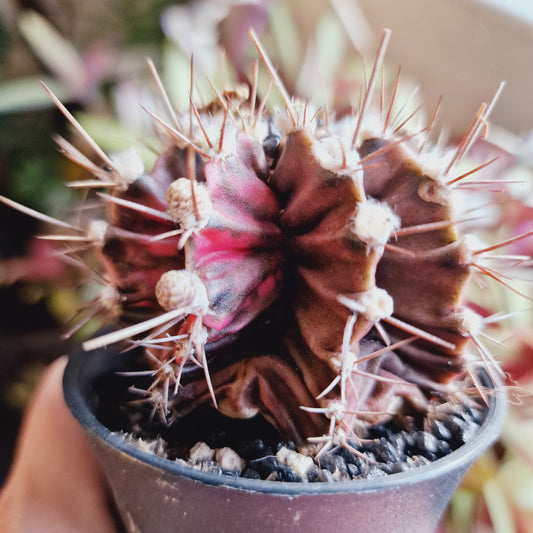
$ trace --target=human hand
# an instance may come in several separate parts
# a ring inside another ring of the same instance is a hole
[[[4,487],[0,493],[0,531],[5,533],[117,533],[109,506],[109,496],[94,457],[81,429],[67,408],[63,398],[62,379],[67,357],[63,357],[53,363],[45,373],[23,422],[11,471]]]

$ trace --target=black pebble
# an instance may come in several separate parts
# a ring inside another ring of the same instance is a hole
[[[277,460],[276,460],[275,456],[270,455],[263,458],[252,461],[247,466],[257,471],[262,479],[267,478],[272,472],[277,471],[279,465]]]
[[[435,420],[432,425],[432,430],[434,435],[440,439],[447,441],[450,441],[452,438],[452,434],[449,428],[447,428],[440,420]]]
[[[406,471],[410,469],[411,467],[408,462],[404,461],[400,461],[400,462],[395,463],[390,466],[390,473],[398,473]]]
[[[369,429],[368,436],[369,439],[377,439],[382,437],[386,437],[390,436],[391,432],[391,431],[386,425],[382,424],[376,424]]]
[[[388,439],[384,437],[375,442],[372,448],[372,450],[377,460],[378,460],[384,463],[393,463],[402,459],[403,453],[400,453],[399,448],[393,443]]]
[[[389,440],[390,445],[394,447],[395,452],[399,458],[403,457],[405,455],[405,451],[406,443],[404,438],[401,433],[396,433],[392,435]]]
[[[476,408],[472,406],[469,410],[469,411],[475,422],[481,425],[483,422],[485,418],[486,414],[486,412],[481,409]]]
[[[450,446],[449,443],[443,440],[440,440],[439,443],[437,451],[437,456],[439,457],[443,457],[447,455],[452,451]]]
[[[290,442],[286,443],[282,442],[278,442],[276,446],[276,452],[283,448],[286,448],[290,450],[294,451],[296,450],[296,446],[294,442]]]
[[[260,458],[266,456],[267,447],[262,439],[257,439],[253,441],[246,441],[242,442],[236,451],[241,457],[247,461]]]
[[[422,453],[426,452],[433,453],[437,453],[439,440],[431,433],[424,431],[419,431],[416,435],[416,445]]]
[[[261,477],[258,471],[249,468],[245,468],[241,474],[241,477],[249,479],[261,479]]]
[[[329,470],[325,469],[321,469],[317,477],[316,481],[321,482],[334,482],[336,481],[333,475]]]
[[[432,419],[425,432],[423,419],[407,416],[402,421],[396,418],[387,423],[379,424],[370,428],[364,440],[355,440],[349,443],[356,453],[348,447],[339,446],[334,450],[321,455],[314,466],[305,474],[304,481],[313,482],[338,481],[348,479],[374,478],[405,471],[431,462],[447,455],[470,440],[479,429],[480,424],[486,416],[486,412],[476,406],[471,406],[462,411],[450,414],[438,419]],[[234,449],[247,462],[241,476],[250,479],[268,479],[287,482],[298,482],[303,481],[290,466],[279,463],[274,455],[282,446],[296,451],[295,443],[277,442],[275,438],[260,436],[264,438],[242,439]],[[195,466],[207,472],[222,473],[220,466],[212,461],[204,461]],[[221,442],[227,440],[227,434],[224,429],[214,427],[211,434],[211,442]],[[237,474],[223,472],[229,476]]]
[[[366,477],[367,479],[371,479],[383,477],[389,475],[380,468],[376,466],[371,466],[368,470]]]
[[[349,475],[352,479],[356,479],[361,475],[361,471],[359,467],[352,463],[346,463],[347,471]]]
[[[479,429],[479,425],[476,422],[472,421],[472,422],[467,424],[463,431],[462,436],[462,440],[461,445],[465,443],[470,441],[475,435]]]
[[[443,422],[444,426],[450,431],[453,440],[457,439],[462,433],[466,426],[466,422],[460,417],[454,415],[444,419]]]
[[[290,482],[294,482],[301,481],[301,479],[294,471],[290,466],[284,465],[280,465],[276,470],[278,474],[281,481]]]
[[[321,468],[327,470],[333,474],[340,473],[346,473],[347,471],[346,463],[342,456],[335,454],[331,453],[327,453],[320,457],[318,461]]]
[[[314,465],[307,471],[306,476],[308,482],[313,482],[317,481],[319,476],[320,470],[317,465]]]

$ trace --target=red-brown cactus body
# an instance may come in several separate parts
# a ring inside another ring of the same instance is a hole
[[[111,203],[111,226],[103,249],[104,261],[123,298],[123,309],[133,311],[142,304],[154,314],[158,308],[154,288],[163,272],[182,269],[195,273],[204,285],[210,306],[198,315],[205,331],[201,345],[243,332],[269,309],[283,309],[283,320],[274,320],[271,333],[261,324],[261,333],[279,340],[264,347],[260,335],[250,334],[245,348],[231,355],[232,346],[224,348],[228,364],[213,360],[211,375],[182,384],[171,401],[178,413],[190,411],[195,405],[216,399],[219,409],[230,416],[247,417],[261,412],[289,438],[299,441],[327,430],[328,418],[334,417],[338,431],[349,431],[355,414],[373,421],[396,412],[404,400],[423,410],[429,395],[454,389],[454,378],[463,372],[465,346],[469,338],[464,328],[463,292],[470,275],[469,250],[457,234],[449,189],[439,177],[425,175],[406,139],[366,137],[357,148],[313,123],[293,126],[281,137],[276,157],[268,159],[259,141],[245,131],[235,133],[235,152],[215,154],[194,167],[194,182],[180,182],[193,196],[187,201],[172,196],[170,185],[187,174],[187,148],[166,150],[151,173],[115,195],[161,212],[160,217]],[[197,321],[186,320],[172,327],[190,340],[162,343],[168,349],[157,355],[163,362],[172,357],[180,368],[199,354]],[[194,199],[201,201],[200,193],[209,199],[209,213],[195,228]],[[430,224],[434,227],[412,232],[401,230]],[[182,223],[166,215],[172,212],[190,222]],[[326,417],[299,408],[323,411]],[[186,215],[179,214],[182,207],[193,211]],[[183,309],[183,320],[191,313]],[[387,351],[386,345],[399,346]]]

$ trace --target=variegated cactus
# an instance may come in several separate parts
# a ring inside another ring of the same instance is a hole
[[[257,73],[248,90],[220,93],[210,106],[178,114],[168,105],[168,120],[151,114],[165,147],[148,173],[134,152],[110,158],[96,147],[104,165],[91,163],[63,138],[57,141],[67,156],[94,172],[97,181],[80,184],[109,189],[98,195],[107,206],[108,222],[94,222],[88,230],[72,229],[100,252],[106,283],[97,309],[123,318],[129,325],[119,331],[85,342],[87,351],[127,339],[144,347],[154,380],[144,394],[162,416],[187,413],[200,404],[211,403],[230,417],[246,418],[261,413],[277,427],[284,438],[300,442],[308,438],[329,443],[345,442],[361,423],[380,421],[400,411],[405,403],[424,412],[433,397],[446,398],[464,389],[465,378],[479,361],[493,373],[500,371],[477,337],[483,320],[466,306],[465,291],[473,271],[489,273],[481,264],[485,250],[460,231],[462,221],[453,206],[458,163],[484,128],[492,105],[483,105],[459,146],[444,151],[430,145],[432,121],[418,130],[391,120],[390,105],[377,110],[372,101],[373,89],[388,37],[386,32],[359,108],[343,115],[319,112],[307,103],[289,97],[255,36],[253,40],[286,106],[269,114],[257,97]],[[57,101],[77,129],[79,125]],[[192,367],[200,367],[202,372],[187,372]]]

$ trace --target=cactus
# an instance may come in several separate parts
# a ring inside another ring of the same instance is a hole
[[[485,249],[460,231],[463,223],[454,207],[457,184],[485,164],[459,177],[456,166],[482,131],[499,92],[488,106],[483,104],[459,146],[444,151],[429,141],[434,120],[418,129],[391,120],[392,103],[377,110],[371,98],[389,35],[386,31],[359,108],[348,114],[322,112],[288,94],[253,32],[253,41],[286,106],[268,113],[257,99],[257,71],[246,90],[226,91],[202,109],[192,103],[188,111],[178,115],[167,102],[169,121],[148,111],[165,146],[149,173],[133,151],[110,158],[88,139],[103,164],[94,164],[63,138],[56,141],[66,156],[90,170],[96,178],[76,185],[108,189],[97,194],[107,209],[107,221],[93,221],[87,229],[65,225],[69,233],[64,239],[77,240],[97,251],[103,267],[101,296],[94,302],[93,313],[123,319],[123,329],[84,342],[87,351],[128,339],[135,346],[143,346],[153,383],[142,395],[163,418],[181,415],[209,402],[229,417],[246,418],[261,414],[274,424],[284,438],[302,443],[308,439],[329,446],[346,443],[362,426],[389,418],[407,406],[425,413],[434,402],[457,397],[473,384],[484,394],[473,370],[480,363],[492,374],[502,373],[478,337],[484,320],[467,306],[466,288],[475,273],[506,281],[482,263],[486,254],[507,242]],[[79,132],[82,128],[56,98],[52,97]]]

